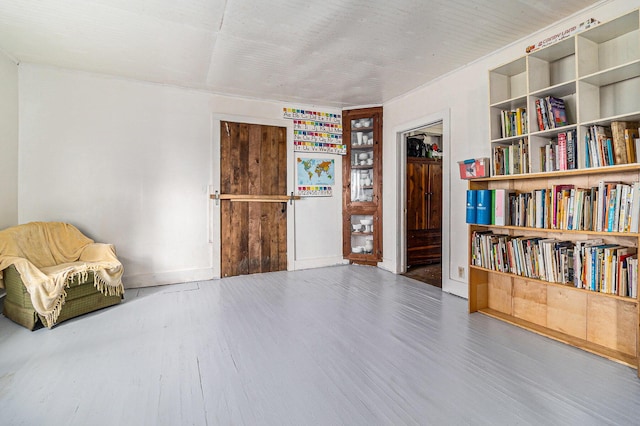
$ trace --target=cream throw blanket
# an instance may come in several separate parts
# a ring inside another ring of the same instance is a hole
[[[74,278],[78,277],[81,283],[86,282],[90,271],[94,272],[95,288],[105,295],[122,295],[124,291],[122,281],[123,267],[116,257],[114,245],[96,243],[82,234],[78,229],[69,224],[57,222],[33,222],[0,231],[0,272],[11,265],[15,266],[23,281],[36,311],[46,319],[47,327],[52,327],[56,322],[66,298],[66,289]],[[0,273],[0,289],[5,287]]]

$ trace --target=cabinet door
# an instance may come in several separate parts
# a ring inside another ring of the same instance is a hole
[[[427,198],[427,210],[426,229],[440,229],[442,221],[442,165],[439,163],[432,163],[428,165],[428,184],[426,200]]]
[[[409,161],[407,164],[407,230],[413,230],[440,229],[442,213],[441,209],[442,197],[442,167],[441,163],[420,161]]]
[[[407,230],[413,230],[426,229],[428,221],[427,204],[429,188],[428,187],[429,181],[428,177],[429,173],[429,165],[424,162],[408,162],[407,167]]]

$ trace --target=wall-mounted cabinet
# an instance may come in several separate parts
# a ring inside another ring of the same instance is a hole
[[[382,259],[382,248],[381,244],[382,224],[381,216],[382,208],[382,160],[381,155],[382,121],[382,107],[343,111],[343,139],[347,145],[347,151],[343,166],[343,251],[344,257],[354,263],[369,264],[374,265]]]

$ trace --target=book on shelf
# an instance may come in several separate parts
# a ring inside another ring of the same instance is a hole
[[[575,129],[566,131],[566,155],[567,169],[572,170],[577,169],[577,134]]]
[[[521,173],[520,162],[520,146],[512,145],[509,150],[510,155],[509,157],[510,171],[509,169],[510,174],[516,174]]]
[[[636,128],[637,130],[637,123],[618,121],[613,121],[611,124],[611,130],[614,155],[614,164],[625,164],[635,162],[635,156],[632,158],[630,150],[627,143],[626,130]]]
[[[575,186],[571,184],[560,184],[556,185],[554,184],[551,188],[552,199],[551,200],[551,212],[552,210],[551,225],[551,229],[562,229],[561,224],[565,222],[565,211],[567,204],[564,197],[570,197],[570,192]]]
[[[627,259],[628,271],[628,279],[629,285],[628,283],[629,288],[628,292],[631,297],[637,299],[638,295],[638,262],[637,255],[633,255],[633,256]]]
[[[542,131],[550,129],[549,113],[547,108],[547,104],[544,99],[536,99],[535,103],[537,112],[539,111],[540,116],[538,124],[539,126],[539,130]]]
[[[629,229],[629,225],[628,220],[631,201],[630,194],[631,194],[632,186],[627,184],[621,184],[620,191],[620,199],[618,203],[619,208],[619,212],[616,216],[616,223],[615,230],[618,232],[626,232],[627,229]]]
[[[546,189],[538,189],[534,191],[535,205],[535,228],[544,228],[544,222],[546,199]]]
[[[477,220],[476,213],[477,194],[477,190],[467,190],[466,197],[466,223],[471,224],[475,224]]]
[[[539,130],[543,130],[545,129],[544,120],[541,107],[540,99],[536,99],[535,104],[536,111],[536,115],[538,127]]]
[[[504,160],[505,162],[504,155],[504,146],[493,146],[493,176],[505,175]]]
[[[624,139],[625,143],[624,144],[627,156],[628,163],[634,163],[638,161],[637,152],[635,142],[635,140],[639,138],[638,129],[636,128],[625,128],[624,131]]]
[[[549,143],[544,145],[540,147],[540,170],[544,172],[550,172],[558,170],[557,167],[557,155],[558,151],[557,146],[557,141],[553,140],[549,140]]]
[[[628,227],[629,227],[628,231],[634,233],[639,233],[640,209],[640,182],[634,182],[630,191],[630,200],[629,204],[630,208],[627,218]]]
[[[606,142],[604,154],[605,160],[605,165],[609,166],[615,164],[615,159],[613,151],[613,147],[612,138],[606,138]]]
[[[612,275],[618,279],[615,283],[615,285],[612,290],[612,294],[616,294],[619,296],[630,296],[628,284],[628,269],[626,260],[631,257],[637,254],[637,248],[633,247],[621,247],[616,251],[615,255],[612,259]]]
[[[492,224],[502,226],[511,225],[510,216],[510,195],[516,192],[515,191],[504,189],[493,189],[491,195],[492,193]]]
[[[524,125],[523,108],[518,108],[516,109],[515,118],[515,135],[522,135],[524,132]]]
[[[491,225],[491,191],[488,189],[482,189],[477,191],[476,198],[476,223],[484,225]]]
[[[567,136],[566,132],[560,132],[557,137],[557,152],[558,170],[567,170]]]
[[[562,127],[568,124],[567,119],[566,113],[565,104],[563,99],[551,96],[545,97],[545,99],[549,107],[550,114],[551,120],[550,118],[549,128],[557,128]]]
[[[597,239],[579,240],[575,242],[574,253],[574,286],[578,288],[587,289],[587,281],[586,266],[583,261],[586,251],[590,247],[603,244],[603,240],[599,238]]]
[[[612,137],[611,132],[611,128],[603,126],[594,125],[589,128],[585,135],[585,151],[587,154],[585,163],[586,167],[601,167],[615,164],[615,159],[613,153]]]
[[[585,168],[589,168],[594,167],[592,164],[592,156],[591,149],[590,132],[587,131],[585,134],[584,154],[585,162]]]

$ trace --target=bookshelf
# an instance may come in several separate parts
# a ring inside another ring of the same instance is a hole
[[[593,126],[610,127],[612,122],[630,122],[634,127],[640,120],[640,15],[637,9],[610,21],[590,28],[489,71],[489,116],[492,177],[469,180],[469,190],[490,190],[503,189],[520,195],[561,185],[584,189],[595,188],[605,182],[631,186],[640,179],[640,153],[624,162],[604,155],[611,162],[593,163],[589,146]],[[481,313],[635,368],[640,378],[640,309],[637,298],[625,292],[626,282],[596,284],[593,288],[572,278],[561,283],[533,272],[532,262],[514,267],[515,259],[504,253],[507,265],[478,260],[478,241],[489,232],[497,240],[512,242],[550,240],[565,242],[575,250],[587,240],[602,240],[602,245],[621,246],[635,252],[640,245],[640,233],[620,228],[602,231],[587,227],[576,229],[528,226],[515,226],[508,222],[506,226],[470,224],[469,229],[469,311]],[[555,126],[539,127],[536,105],[549,98],[560,99],[564,105],[566,122]],[[552,161],[548,161],[549,147],[571,132],[574,140],[572,167],[561,168],[556,158],[559,148],[552,149]],[[514,117],[511,135],[505,131],[505,117]]]
[[[490,132],[493,174],[514,174],[545,171],[541,166],[541,149],[551,142],[556,144],[559,134],[575,133],[575,168],[580,169],[590,166],[587,159],[589,154],[585,145],[585,139],[594,126],[610,127],[612,122],[634,123],[636,131],[640,120],[640,64],[640,12],[636,9],[611,21],[595,26],[489,71],[489,98]],[[566,123],[553,127],[539,126],[537,103],[549,99],[562,100],[566,117]],[[526,166],[521,169],[496,173],[496,149],[514,148]],[[503,129],[511,127],[504,123],[503,115],[505,111],[522,116],[521,120],[524,124],[512,126],[521,130],[510,134]]]

